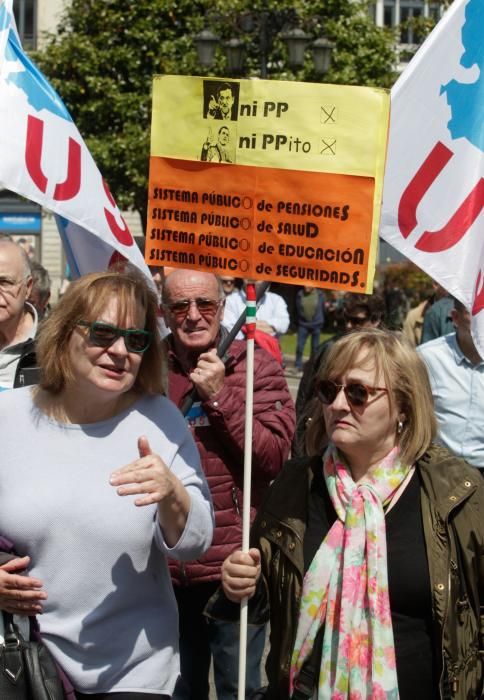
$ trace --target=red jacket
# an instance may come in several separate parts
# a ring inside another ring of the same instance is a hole
[[[170,570],[175,585],[190,585],[207,581],[221,580],[221,563],[231,552],[242,545],[243,477],[245,402],[246,341],[233,341],[228,352],[224,385],[221,391],[211,400],[196,404],[186,417],[192,425],[193,434],[199,450],[203,469],[213,498],[216,524],[212,546],[200,560],[182,563],[170,561]],[[267,487],[279,472],[289,452],[295,426],[295,410],[281,366],[264,350],[256,346],[255,354],[251,513],[253,518]],[[169,396],[179,408],[194,386],[177,360],[174,351],[169,351]]]

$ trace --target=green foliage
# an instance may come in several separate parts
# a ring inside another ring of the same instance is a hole
[[[388,265],[376,272],[384,288],[398,287],[404,291],[412,306],[416,305],[422,301],[428,298],[434,293],[433,280],[429,276],[413,263],[409,262],[401,262]]]
[[[223,41],[236,34],[247,43],[246,76],[259,76],[258,32],[244,33],[240,25],[240,16],[248,12],[273,11],[287,22],[296,10],[302,28],[315,38],[324,34],[336,44],[331,69],[324,78],[326,82],[389,87],[393,81],[392,67],[395,61],[392,36],[374,26],[364,2],[356,0],[252,0],[139,0],[122,3],[117,0],[72,0],[66,9],[57,32],[48,36],[46,48],[34,55],[34,59],[61,95],[121,208],[138,210],[145,222],[146,216],[152,76],[158,74],[202,75],[192,37],[207,23]],[[285,67],[286,49],[279,35],[275,37],[268,55],[269,77],[277,79],[316,80],[309,55],[305,68],[296,74]],[[221,47],[210,75],[226,76],[225,58]],[[284,21],[276,29],[283,29]]]

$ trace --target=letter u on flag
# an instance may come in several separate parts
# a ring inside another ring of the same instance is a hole
[[[472,334],[480,355],[484,358],[484,39],[484,0],[455,0],[392,89],[390,132],[385,177],[380,235],[435,279],[447,290],[467,306],[472,315]]]
[[[23,51],[16,28],[11,0],[0,0],[0,185],[42,205],[55,213],[57,225],[64,245],[68,262],[74,276],[108,268],[109,264],[118,259],[126,259],[138,267],[151,279],[148,269],[111,194],[64,104],[50,84]]]

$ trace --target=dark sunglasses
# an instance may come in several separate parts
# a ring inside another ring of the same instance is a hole
[[[79,321],[77,325],[89,328],[88,337],[92,344],[105,348],[111,346],[121,335],[124,339],[127,351],[135,353],[142,353],[146,351],[150,345],[152,338],[152,333],[148,331],[139,329],[122,329],[106,323],[97,321],[91,322],[83,321]]]
[[[174,316],[182,318],[188,314],[191,304],[194,303],[201,314],[205,316],[211,316],[215,315],[223,300],[214,300],[206,298],[197,298],[193,299],[186,299],[162,305],[169,310]]]
[[[350,323],[351,325],[356,327],[361,326],[368,322],[369,318],[366,316],[361,317],[345,313],[343,315],[346,323]]]
[[[357,382],[353,382],[346,385],[337,384],[330,380],[320,380],[316,386],[316,394],[319,400],[324,404],[331,405],[334,401],[342,388],[348,401],[352,406],[362,407],[368,402],[369,398],[379,391],[388,392],[387,388],[370,386]]]

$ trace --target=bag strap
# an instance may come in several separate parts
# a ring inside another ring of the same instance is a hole
[[[314,692],[319,676],[322,652],[322,646],[324,631],[324,625],[321,625],[316,635],[311,654],[304,662],[294,685],[294,689],[292,694],[290,700],[309,700],[313,698]]]
[[[14,624],[13,615],[5,610],[1,610],[4,621],[5,626],[9,625]]]
[[[4,647],[11,647],[12,645],[19,648],[20,643],[24,641],[22,636],[17,626],[14,621],[13,615],[5,611],[1,611],[2,613],[4,624]]]

